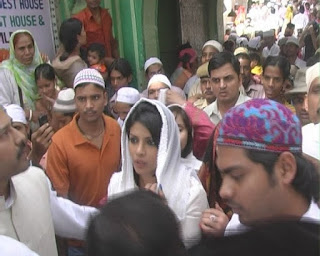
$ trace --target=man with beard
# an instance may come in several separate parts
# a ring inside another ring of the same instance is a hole
[[[227,111],[231,108],[242,103],[251,99],[245,95],[241,94],[239,90],[242,82],[242,78],[240,74],[240,64],[233,54],[226,52],[222,52],[216,54],[209,62],[208,69],[212,86],[213,92],[217,99],[203,110],[208,114],[211,121],[216,125],[222,118]]]

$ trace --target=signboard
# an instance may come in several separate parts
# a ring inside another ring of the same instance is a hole
[[[10,36],[15,30],[22,29],[26,29],[30,31],[34,37],[40,51],[48,55],[51,60],[55,54],[51,18],[50,8],[48,0],[0,0],[0,48],[5,48],[9,49],[9,42]]]

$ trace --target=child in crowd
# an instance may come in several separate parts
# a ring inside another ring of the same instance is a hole
[[[130,87],[123,87],[118,90],[116,99],[115,103],[113,107],[113,111],[118,115],[118,120],[117,120],[121,128],[123,124],[123,123],[131,108],[140,98],[140,94],[139,91],[134,88]]]
[[[105,50],[103,45],[99,43],[93,43],[89,45],[88,50],[87,57],[88,63],[90,67],[91,68],[95,69],[100,72],[104,79],[105,80],[106,80],[108,75],[107,68],[104,63],[105,54]]]
[[[254,52],[253,52],[249,54],[251,61],[251,65],[250,63],[251,69],[252,77],[256,84],[261,84],[261,77],[262,71],[261,58],[259,54]]]

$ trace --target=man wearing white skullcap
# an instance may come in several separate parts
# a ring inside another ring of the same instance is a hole
[[[148,89],[148,98],[151,99],[158,99],[159,95],[161,89],[169,89],[172,87],[171,83],[168,78],[164,75],[160,74],[155,74],[150,80],[148,84],[147,91]]]
[[[202,94],[200,82],[200,78],[198,77],[191,85],[187,82],[185,87],[185,91],[188,96],[189,100],[191,97],[191,101],[195,103],[194,105],[197,106],[201,106],[205,103],[205,99]],[[201,63],[202,64],[209,62],[212,57],[219,52],[223,52],[223,48],[222,46],[218,41],[214,40],[210,40],[206,42],[205,43],[202,48]]]
[[[163,67],[163,65],[160,59],[156,57],[152,57],[148,59],[147,59],[144,65],[145,75],[146,79],[146,83],[148,83],[150,79],[151,79],[153,75],[158,74],[163,74],[165,73]]]
[[[269,56],[278,56],[280,52],[280,47],[276,44],[275,43],[275,35],[273,30],[263,31],[263,39],[265,47],[263,48],[262,52],[262,56],[263,58],[267,58]]]
[[[308,112],[311,123],[307,125],[303,126],[302,131],[303,140],[302,147],[303,152],[308,155],[320,160],[320,61],[311,67],[307,69],[306,73],[307,95],[305,102],[306,108]]]
[[[21,132],[27,137],[28,137],[29,131],[28,123],[26,119],[24,110],[18,105],[16,104],[13,104],[5,106],[6,111],[9,117],[11,117],[12,122],[12,126],[17,130]]]
[[[104,108],[107,102],[104,79],[98,71],[93,69],[84,69],[77,74],[74,80],[75,102],[77,112],[70,123],[65,126],[55,133],[48,151],[47,167],[46,171],[52,182],[58,194],[80,204],[98,207],[101,199],[105,196],[111,176],[118,169],[120,162],[120,128],[116,120],[103,114]],[[68,248],[77,250],[84,251],[82,242],[70,242]]]
[[[134,88],[128,87],[124,88],[120,88],[117,93],[116,101],[113,109],[115,113],[119,116],[118,120],[117,120],[121,128],[122,126],[124,121],[131,108],[140,98],[140,94],[138,90]]]

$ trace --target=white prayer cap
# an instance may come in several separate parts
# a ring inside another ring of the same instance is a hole
[[[261,42],[260,44],[261,38],[262,37],[258,36],[256,37],[255,37],[249,40],[248,45],[249,48],[256,49],[256,50],[260,48]]]
[[[130,87],[121,87],[117,92],[116,102],[120,102],[128,104],[133,105],[140,99],[140,94],[138,90],[134,88]]]
[[[80,71],[79,71],[74,80],[73,88],[76,89],[77,86],[84,83],[90,83],[95,84],[105,89],[105,83],[103,78],[99,71],[98,71],[94,69],[88,68]]]
[[[210,40],[208,41],[203,45],[202,50],[207,46],[209,45],[213,47],[219,51],[217,52],[221,52],[223,51],[223,47],[222,46],[218,41],[214,40]]]
[[[153,77],[149,80],[147,88],[148,90],[149,88],[153,83],[157,82],[161,82],[165,84],[168,88],[172,88],[170,87],[172,86],[170,81],[169,80],[165,75],[161,74],[157,74],[153,76],[151,76]]]
[[[320,77],[320,62],[318,62],[312,66],[311,67],[307,69],[306,74],[307,93],[308,93],[312,82],[313,82],[313,80],[319,77]]]
[[[20,106],[16,104],[13,104],[5,106],[6,112],[8,115],[12,120],[12,122],[16,122],[25,124],[26,125],[27,125],[27,121],[25,115],[25,113],[21,106]]]
[[[72,88],[68,88],[59,92],[58,96],[53,106],[53,110],[57,112],[68,113],[72,113],[76,112],[75,99],[74,101],[75,94],[74,90]]]
[[[155,57],[152,57],[147,60],[146,61],[144,65],[144,70],[147,71],[147,70],[150,66],[154,64],[158,64],[163,65],[159,58]]]
[[[298,48],[299,46],[299,41],[296,37],[292,36],[290,37],[289,37],[285,44],[288,45],[289,44],[293,44],[297,46]]]

